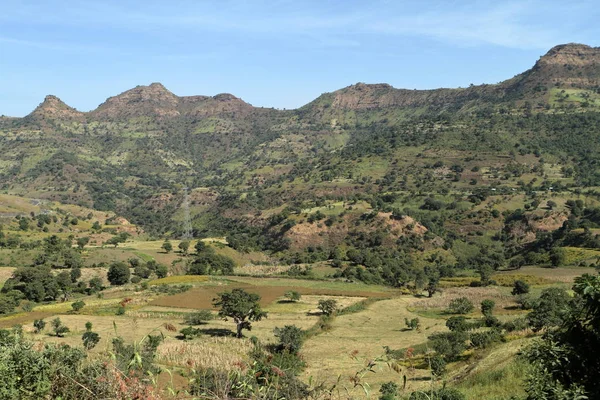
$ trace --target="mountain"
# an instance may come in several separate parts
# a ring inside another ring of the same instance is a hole
[[[252,106],[232,94],[177,96],[159,83],[136,87],[108,99],[96,109],[82,114],[51,95],[26,118],[0,118],[0,188],[8,193],[58,200],[104,210],[114,210],[153,233],[177,232],[180,216],[181,188],[187,185],[195,196],[191,206],[196,234],[235,235],[255,241],[253,246],[282,247],[288,242],[307,246],[319,236],[319,246],[327,246],[329,227],[308,227],[306,218],[292,217],[288,210],[310,210],[334,202],[354,202],[351,211],[334,221],[345,224],[336,238],[338,244],[375,229],[401,229],[362,220],[358,210],[377,210],[387,214],[394,208],[403,209],[420,196],[456,196],[455,204],[476,199],[473,193],[493,188],[510,194],[550,187],[590,187],[600,184],[600,49],[578,44],[567,44],[554,47],[525,72],[497,84],[430,90],[397,89],[389,85],[359,83],[321,96],[297,110],[285,111]],[[447,222],[421,220],[420,207],[431,207],[421,201],[411,218],[428,229],[424,236],[438,247],[442,242]],[[396,232],[393,240],[407,240]]]
[[[24,118],[28,120],[39,121],[49,121],[53,120],[62,121],[67,121],[71,120],[78,121],[82,121],[85,114],[69,106],[57,97],[53,95],[48,95],[41,104],[36,107],[32,113]]]

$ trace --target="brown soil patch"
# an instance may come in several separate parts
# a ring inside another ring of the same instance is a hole
[[[295,288],[288,286],[255,286],[247,284],[236,284],[223,287],[202,287],[194,288],[186,292],[174,295],[159,297],[148,304],[154,306],[202,309],[215,309],[212,304],[212,300],[220,293],[232,290],[236,288],[242,288],[248,292],[261,295],[260,305],[264,307],[272,303],[282,297],[285,292],[292,290],[298,291],[301,295],[318,295],[337,296],[360,297],[390,297],[384,293],[368,292],[302,288]]]

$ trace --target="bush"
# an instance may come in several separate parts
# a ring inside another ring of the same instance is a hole
[[[468,330],[469,330],[470,326],[465,317],[463,316],[454,316],[450,318],[446,321],[446,325],[450,331],[457,332],[464,332]]]
[[[293,354],[297,354],[302,346],[304,337],[304,332],[299,328],[293,325],[287,325],[282,328],[274,328],[274,336],[279,339],[279,343],[277,349],[279,352],[286,351]]]
[[[116,315],[124,315],[126,310],[124,306],[120,306],[117,308]]]
[[[448,312],[455,314],[468,314],[474,310],[474,306],[472,302],[468,298],[464,297],[453,299],[450,303],[448,308]]]
[[[328,299],[326,300],[319,300],[318,304],[318,308],[322,313],[323,314],[329,316],[336,312],[337,310],[337,301],[332,299]]]
[[[62,321],[58,317],[52,321],[52,325],[54,332],[57,337],[64,337],[64,334],[70,332],[70,329],[62,324]]]
[[[433,355],[435,356],[429,358],[429,362],[432,374],[437,377],[441,377],[446,371],[446,363],[444,359],[439,355]]]
[[[289,291],[285,292],[284,296],[288,301],[293,302],[299,301],[301,299],[301,295],[299,292],[295,291]]]
[[[141,282],[142,278],[138,276],[133,276],[132,278],[131,276],[130,282],[134,284],[137,284]]]
[[[382,384],[379,391],[381,394],[379,398],[379,400],[395,400],[398,394],[398,385],[395,383],[390,381]]]
[[[481,311],[483,315],[487,318],[492,316],[493,310],[495,306],[495,302],[494,301],[489,299],[486,299],[481,302]]]
[[[409,318],[405,318],[405,324],[409,329],[414,330],[418,329],[420,325],[420,321],[419,318],[414,318],[410,320],[407,319]]]
[[[503,328],[508,332],[518,331],[526,329],[530,326],[526,318],[517,318],[513,320],[505,323],[504,322]]]
[[[184,316],[184,324],[191,325],[201,325],[213,319],[213,316],[210,310],[201,310],[196,312],[188,314]]]
[[[431,336],[430,339],[432,348],[440,355],[449,361],[455,361],[466,349],[466,342],[468,335],[464,332],[450,332],[446,333],[439,333]]]
[[[71,304],[73,311],[78,312],[82,309],[83,309],[85,305],[86,305],[84,301],[80,300],[77,301]]]
[[[521,295],[529,293],[530,289],[530,286],[525,281],[521,280],[516,280],[513,286],[512,295]]]
[[[202,335],[202,333],[201,329],[195,328],[191,326],[190,326],[183,329],[179,332],[182,339],[185,340],[191,340],[201,335]]]
[[[43,331],[46,325],[46,323],[44,320],[40,319],[38,320],[34,320],[33,324],[35,331],[35,333],[39,333]]]

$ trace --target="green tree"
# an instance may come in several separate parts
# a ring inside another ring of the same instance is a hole
[[[62,322],[59,317],[58,317],[53,320],[52,320],[51,324],[54,332],[57,337],[64,337],[64,334],[69,333],[70,329],[62,324]]]
[[[461,298],[456,298],[450,301],[448,308],[448,312],[455,314],[468,314],[474,310],[474,306],[472,302],[466,297],[459,297]]]
[[[528,314],[527,318],[530,324],[535,331],[540,330],[545,327],[553,327],[561,324],[569,311],[569,303],[571,299],[565,290],[557,287],[551,287],[553,288],[544,289],[539,299],[535,304],[532,311]]]
[[[287,325],[282,328],[274,328],[274,335],[278,340],[279,342],[277,347],[279,352],[285,351],[293,354],[297,354],[300,350],[302,346],[304,338],[304,332],[299,328],[293,325]]]
[[[213,299],[213,305],[220,308],[218,315],[226,320],[228,317],[233,319],[236,326],[236,337],[241,338],[243,329],[251,330],[251,322],[258,321],[267,317],[267,313],[262,310],[259,302],[261,297],[257,294],[249,293],[242,289],[237,288],[229,292],[220,293],[218,298]]]
[[[187,255],[190,246],[190,242],[186,240],[184,240],[179,243],[178,247],[181,251],[182,253]]]
[[[162,245],[161,247],[166,253],[170,253],[173,249],[173,247],[169,240],[165,240]]]
[[[85,246],[89,243],[90,239],[89,237],[79,237],[76,242],[79,249],[82,250],[83,250]]]
[[[332,299],[320,299],[318,303],[318,308],[322,313],[323,314],[328,316],[331,315],[336,312],[338,307],[337,305],[337,301]]]
[[[525,351],[525,355],[531,364],[532,368],[527,380],[526,388],[528,400],[596,399],[600,399],[600,365],[597,354],[600,344],[600,277],[586,274],[575,279],[573,290],[575,294],[575,300],[570,303],[562,321],[557,328],[546,332],[541,340],[536,341]]]
[[[130,276],[131,275],[129,267],[125,264],[121,262],[113,262],[110,266],[107,274],[107,278],[111,285],[123,285],[129,282]]]
[[[71,304],[71,306],[74,312],[78,312],[82,309],[83,309],[85,305],[86,305],[84,301],[80,300],[77,301]]]
[[[554,247],[550,252],[550,260],[553,267],[557,267],[562,266],[565,264],[566,260],[566,252],[564,248],[558,247]]]
[[[521,280],[516,280],[513,286],[512,295],[518,296],[519,295],[523,295],[529,293],[530,289],[530,286],[525,281]]]
[[[92,323],[88,321],[85,326],[86,326],[86,331],[82,336],[83,345],[85,349],[89,351],[90,350],[94,348],[99,342],[100,341],[100,337],[98,333],[92,331]]]
[[[155,274],[156,274],[158,278],[163,278],[167,276],[168,274],[168,267],[162,264],[160,264],[156,267]]]
[[[292,302],[296,302],[300,300],[301,299],[301,295],[299,292],[295,291],[288,291],[284,293],[284,297],[289,301]]]
[[[495,308],[495,304],[494,300],[486,299],[481,302],[481,311],[484,316],[484,317],[488,318],[492,316],[494,308]]]
[[[46,322],[42,319],[36,319],[38,320],[34,320],[33,324],[35,331],[35,333],[41,333],[44,329],[46,325]]]

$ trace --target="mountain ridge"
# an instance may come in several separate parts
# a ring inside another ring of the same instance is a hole
[[[600,48],[576,43],[556,45],[537,60],[531,68],[520,74],[496,84],[472,85],[466,88],[410,89],[396,88],[386,83],[369,84],[360,82],[322,95],[301,107],[290,111],[307,110],[315,107],[342,110],[365,110],[397,107],[412,109],[426,106],[433,111],[442,111],[453,102],[453,109],[466,107],[474,101],[500,101],[524,95],[532,100],[540,100],[542,94],[553,87],[587,89],[597,89],[600,85]],[[187,96],[177,96],[160,83],[154,82],[147,86],[140,85],[108,98],[95,109],[87,112],[80,112],[62,102],[58,97],[49,95],[44,102],[24,118],[31,117],[51,119],[80,119],[84,116],[89,119],[96,120],[106,118],[120,120],[145,116],[161,118],[194,117],[208,117],[225,113],[247,114],[257,110],[272,109],[265,107],[255,107],[230,93],[223,93],[212,96],[201,95]],[[43,106],[47,100],[51,104]]]

